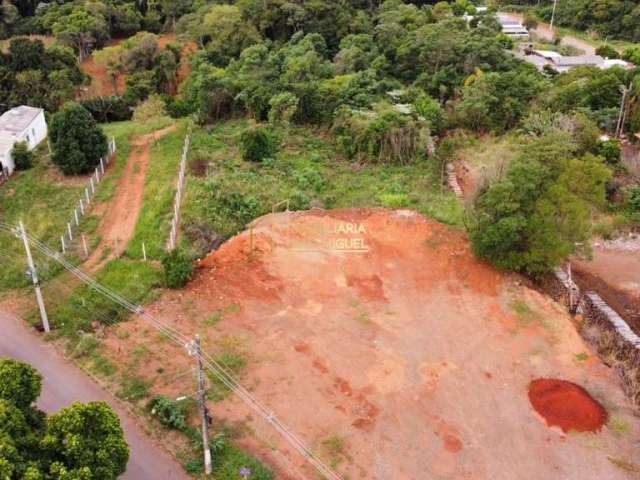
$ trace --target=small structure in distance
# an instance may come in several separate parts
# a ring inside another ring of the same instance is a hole
[[[615,59],[610,59],[597,55],[563,56],[557,52],[544,50],[525,49],[525,52],[519,52],[516,56],[532,64],[542,71],[545,67],[553,69],[559,73],[563,73],[575,67],[588,66],[596,67],[602,69],[607,69],[616,66],[626,69],[633,69],[634,65],[623,60]]]
[[[517,39],[529,39],[529,31],[521,22],[514,18],[510,16],[506,15],[498,14],[497,17],[502,29],[502,33],[512,38]]]
[[[33,150],[38,145],[47,137],[47,126],[43,109],[23,105],[11,109],[7,111],[0,116],[0,182],[5,179],[13,172],[15,165],[12,156],[12,151],[15,144],[23,141],[27,143],[29,150]]]

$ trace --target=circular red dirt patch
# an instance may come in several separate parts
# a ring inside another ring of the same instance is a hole
[[[565,433],[571,430],[582,432],[595,432],[600,430],[607,420],[607,412],[597,401],[593,399],[585,389],[580,386],[570,382],[556,379],[543,379],[532,380],[529,387],[529,398],[533,407],[546,421],[549,426],[559,426]]]

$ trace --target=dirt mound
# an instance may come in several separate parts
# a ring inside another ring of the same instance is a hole
[[[640,435],[640,424],[624,407],[624,395],[613,372],[594,359],[582,360],[589,351],[563,308],[523,285],[519,277],[504,275],[474,257],[464,230],[447,227],[410,210],[354,209],[285,212],[263,216],[202,261],[186,289],[168,291],[146,310],[185,332],[199,332],[208,352],[218,358],[244,357],[246,366],[239,379],[314,451],[327,451],[326,445],[339,445],[342,452],[324,457],[343,477],[364,480],[475,480],[527,478],[628,480],[627,473],[617,470],[607,456],[628,460],[638,455],[630,439]],[[592,391],[606,392],[607,405],[630,426],[625,436],[605,428],[598,436],[598,450],[587,448],[583,437],[558,435],[532,416],[530,405],[522,386],[539,377],[569,378]],[[260,420],[236,397],[209,404],[214,416],[232,424],[247,423],[245,430],[259,433],[242,439],[242,444],[273,466],[283,457],[305,473],[292,478],[316,478],[266,421]],[[132,338],[141,339],[148,351],[163,353],[144,362],[145,378],[157,379],[159,367],[172,386],[153,391],[174,397],[193,391],[190,360],[153,336],[134,331],[135,322],[127,322],[118,328],[129,328],[132,336],[114,335],[108,340],[124,350]],[[126,365],[138,351],[132,344],[125,355],[118,349],[117,363]],[[286,469],[278,470],[277,478],[291,478]],[[172,355],[168,366],[164,354]]]
[[[600,430],[607,420],[607,412],[597,401],[593,399],[585,389],[573,383],[563,380],[542,378],[532,381],[529,388],[529,398],[533,407],[546,421],[549,426],[559,426],[565,433],[571,430],[582,432],[595,432]]]

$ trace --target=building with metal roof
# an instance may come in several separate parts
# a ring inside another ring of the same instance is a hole
[[[7,111],[0,116],[0,170],[5,178],[13,172],[15,165],[11,153],[15,144],[23,141],[27,143],[29,150],[33,150],[38,145],[47,138],[47,126],[43,109],[27,106],[19,106]]]

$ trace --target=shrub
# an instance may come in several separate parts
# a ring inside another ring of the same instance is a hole
[[[605,44],[600,46],[595,50],[596,55],[598,55],[611,59],[617,59],[619,58],[619,54],[616,49],[615,49],[609,45]]]
[[[148,407],[153,415],[155,415],[163,426],[180,431],[184,431],[188,429],[187,416],[187,405],[183,402],[175,401],[165,396],[160,395],[152,399],[149,403]]]
[[[81,104],[84,108],[88,110],[95,120],[100,123],[131,120],[132,112],[128,105],[121,96],[102,96],[100,97],[95,97],[82,101]]]
[[[398,112],[389,105],[380,103],[373,112],[363,112],[345,108],[341,108],[334,123],[333,130],[336,136],[339,147],[349,157],[374,162],[407,164],[420,157],[429,153],[433,146],[429,128],[427,122]]]
[[[170,288],[181,288],[191,279],[193,272],[193,268],[192,261],[179,249],[175,249],[163,258],[162,262],[164,269],[164,275],[165,285]]]
[[[298,107],[299,99],[294,94],[287,92],[283,92],[272,97],[269,101],[270,108],[268,116],[270,123],[288,125],[294,116]]]
[[[602,156],[608,164],[615,165],[619,165],[621,156],[621,151],[620,142],[616,139],[609,139],[611,140],[602,141],[598,143],[597,151],[598,155]]]
[[[266,158],[271,158],[277,153],[279,146],[279,140],[274,130],[266,127],[256,127],[258,128],[249,129],[243,132],[240,139],[241,143],[240,147],[243,159],[255,162],[261,162]]]
[[[144,122],[161,117],[166,116],[165,104],[159,94],[152,94],[145,100],[136,106],[133,115],[133,120],[137,122]]]
[[[12,150],[11,155],[17,170],[26,170],[32,168],[33,164],[33,153],[28,148],[28,144],[23,141],[15,144]]]

